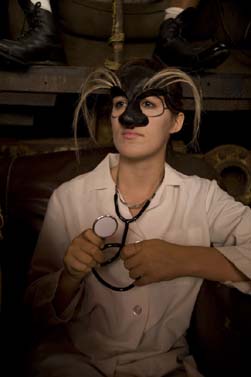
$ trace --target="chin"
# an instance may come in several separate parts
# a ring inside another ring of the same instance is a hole
[[[131,157],[135,156],[135,157],[142,154],[144,147],[138,143],[132,142],[123,142],[119,141],[119,142],[114,141],[114,144],[119,153],[124,156],[131,156]]]
[[[141,161],[149,159],[149,157],[153,156],[155,154],[150,152],[149,150],[145,151],[138,147],[139,148],[120,148],[119,151],[120,156],[125,159],[133,161]]]

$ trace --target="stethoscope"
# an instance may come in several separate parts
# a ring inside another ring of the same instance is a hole
[[[114,195],[114,204],[116,213],[118,217],[125,225],[123,234],[122,239],[120,243],[108,243],[103,246],[101,250],[104,251],[108,249],[116,247],[118,250],[115,255],[110,258],[104,262],[100,265],[101,267],[110,264],[116,260],[119,256],[122,249],[125,245],[130,223],[135,222],[145,211],[149,205],[151,201],[150,199],[146,201],[142,208],[137,215],[133,217],[128,219],[123,217],[119,211],[118,198],[118,194],[117,189]],[[110,215],[104,215],[99,217],[94,221],[93,228],[94,233],[100,237],[104,238],[112,236],[116,231],[118,227],[118,222],[116,218]],[[99,274],[95,268],[93,268],[92,271],[97,280],[105,286],[115,291],[123,292],[132,289],[135,285],[132,283],[124,287],[120,287],[114,286],[103,279]]]

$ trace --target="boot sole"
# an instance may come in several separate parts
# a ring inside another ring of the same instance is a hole
[[[156,61],[163,65],[163,69],[171,67],[179,69],[189,74],[198,74],[203,72],[204,70],[205,72],[205,68],[200,66],[196,67],[185,66],[175,65],[170,65],[168,64],[157,55],[153,55],[152,58]]]
[[[5,52],[0,51],[0,66],[2,66],[6,68],[15,68],[26,69],[30,66],[24,61],[19,59],[8,54],[3,53]]]
[[[196,73],[201,73],[211,69],[215,69],[227,59],[229,55],[229,51],[227,50],[222,50],[218,53],[216,52],[214,56],[207,60],[202,61],[197,63],[199,64],[192,66],[187,66],[173,65],[172,66],[177,68],[191,74]],[[155,53],[152,58],[159,62],[166,67],[167,67],[171,66],[171,65],[169,65],[157,55]]]
[[[28,62],[29,66],[39,65],[50,66],[65,66],[66,64],[61,61],[55,61],[48,60],[44,61],[30,61]]]
[[[31,66],[36,65],[55,66],[62,65],[66,65],[64,62],[60,61],[53,60],[35,61],[24,61],[8,54],[3,53],[5,52],[0,51],[0,67],[8,68],[12,68],[26,70]]]

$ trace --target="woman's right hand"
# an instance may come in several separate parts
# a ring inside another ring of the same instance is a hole
[[[100,248],[103,243],[103,239],[99,237],[94,233],[92,229],[88,229],[72,240],[70,245],[66,252],[64,259],[65,271],[71,278],[75,280],[80,281],[94,268],[100,264],[104,262],[104,257],[103,253]]]

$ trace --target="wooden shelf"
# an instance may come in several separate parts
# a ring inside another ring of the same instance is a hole
[[[0,105],[36,105],[36,106],[48,104],[53,105],[55,99],[55,95],[66,94],[79,94],[84,80],[91,70],[91,67],[55,66],[33,66],[24,72],[8,71],[0,71]],[[215,110],[220,111],[251,110],[251,73],[229,73],[213,71],[209,71],[201,75],[194,76],[194,79],[201,88],[203,96],[204,106],[204,110],[210,111]],[[184,93],[185,97],[185,106],[188,110],[193,108],[192,98],[190,93],[185,89]]]

